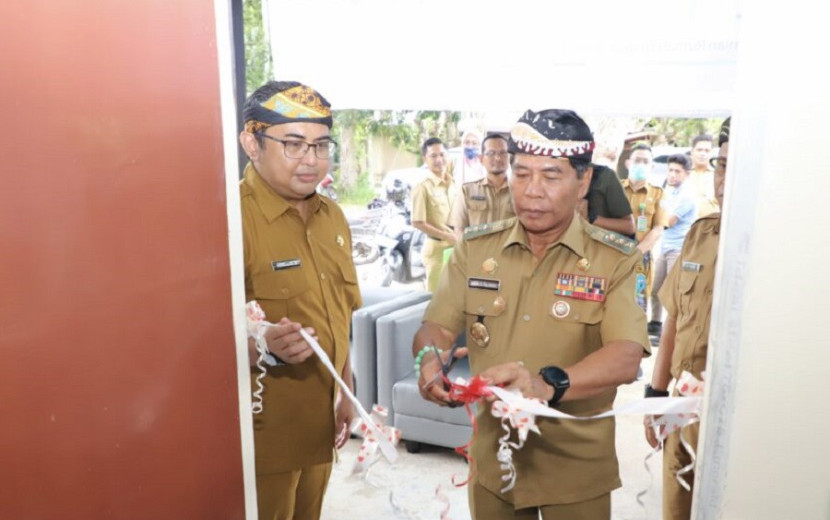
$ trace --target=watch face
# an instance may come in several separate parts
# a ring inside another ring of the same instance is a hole
[[[545,367],[541,370],[541,374],[546,383],[555,387],[556,388],[569,388],[569,379],[567,373],[559,367],[549,366],[550,367]]]

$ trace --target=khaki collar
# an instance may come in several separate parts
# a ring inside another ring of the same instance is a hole
[[[641,187],[635,190],[631,185],[630,180],[626,178],[621,181],[622,184],[624,188],[628,188],[629,189],[633,192],[642,191],[648,191],[648,181],[645,181]]]
[[[560,244],[568,248],[581,257],[585,257],[585,239],[586,233],[580,217],[575,214],[569,226],[558,241],[548,245],[547,249],[549,250]],[[515,244],[523,245],[525,248],[530,249],[525,228],[521,224],[518,218],[510,230],[506,239],[503,245],[503,249]]]
[[[448,186],[450,183],[451,176],[445,174],[443,178],[440,178],[436,175],[429,169],[429,174],[426,178],[426,180],[433,184],[433,185],[437,187],[443,184]]]
[[[258,206],[268,221],[272,222],[294,207],[286,201],[283,197],[276,193],[273,189],[260,175],[250,162],[246,166],[243,174],[244,178],[243,182],[249,187]],[[310,206],[310,214],[317,213],[321,208],[327,204],[316,192],[309,200]]]

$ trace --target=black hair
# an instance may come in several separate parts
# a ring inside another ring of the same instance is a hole
[[[693,138],[691,145],[692,149],[693,148],[700,142],[709,142],[710,144],[714,144],[714,140],[712,136],[707,134],[700,134]]]
[[[669,156],[667,160],[667,164],[679,164],[685,171],[689,171],[691,167],[689,159],[685,154],[676,154]]]
[[[443,141],[437,137],[431,137],[424,141],[421,147],[422,156],[426,156],[427,150],[429,147],[438,144],[444,145]]]
[[[481,145],[481,151],[482,155],[484,152],[484,148],[485,144],[488,140],[495,139],[499,139],[503,140],[507,145],[508,143],[508,139],[504,135],[496,133],[493,133],[488,135],[482,140]]]

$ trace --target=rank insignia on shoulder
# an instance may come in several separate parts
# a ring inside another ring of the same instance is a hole
[[[614,248],[626,254],[632,254],[636,248],[637,242],[617,233],[593,226],[589,233],[592,238],[604,244]]]
[[[468,280],[468,288],[477,289],[481,289],[495,291],[499,291],[500,287],[500,280],[481,278],[470,277]]]
[[[556,283],[554,293],[555,295],[568,297],[576,299],[601,302],[605,300],[605,291],[607,287],[607,279],[602,277],[597,277],[559,272],[556,278]]]
[[[516,219],[515,217],[511,217],[511,218],[489,223],[472,226],[468,226],[464,231],[464,240],[467,240],[501,231],[509,228],[514,224]]]
[[[700,272],[702,269],[702,265],[698,263],[686,261],[682,261],[682,270],[690,272]]]

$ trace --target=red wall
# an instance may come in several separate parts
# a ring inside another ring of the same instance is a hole
[[[104,518],[244,519],[237,383],[231,311],[225,189],[213,3],[209,1],[36,0],[4,3],[0,10],[0,519],[95,519]]]

